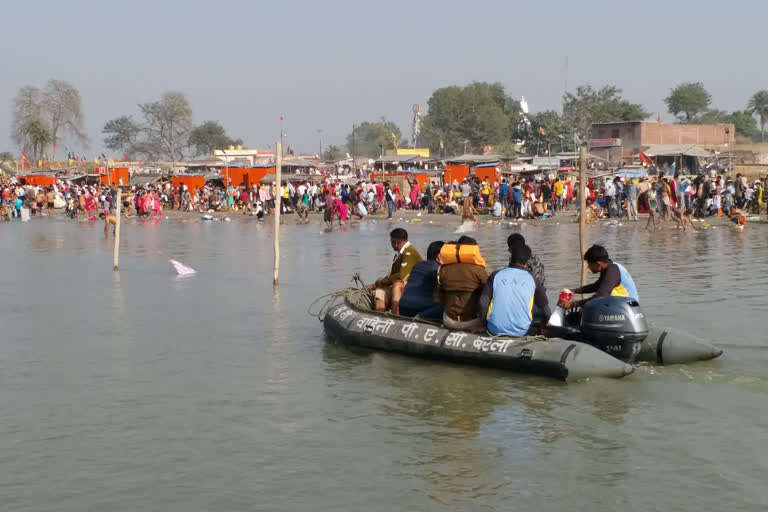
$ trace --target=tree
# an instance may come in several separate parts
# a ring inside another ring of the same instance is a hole
[[[33,118],[26,122],[21,128],[23,138],[25,147],[28,147],[34,159],[42,159],[45,154],[45,149],[52,140],[52,134],[51,129],[43,119],[39,118]]]
[[[749,100],[747,104],[747,111],[752,115],[758,115],[760,122],[761,141],[765,142],[765,127],[768,122],[768,90],[762,90],[755,93]]]
[[[12,162],[16,161],[14,155],[10,152],[5,151],[7,152],[0,152],[0,170],[9,168],[10,167],[6,165],[8,162]]]
[[[323,160],[329,162],[337,161],[342,158],[343,154],[341,148],[335,145],[328,145],[323,155]]]
[[[725,123],[734,125],[736,135],[739,136],[753,138],[758,132],[756,121],[754,117],[747,111],[735,111],[729,114],[726,111],[711,109],[699,116],[698,121],[706,124]]]
[[[706,90],[701,82],[690,82],[681,84],[671,90],[670,95],[664,100],[668,107],[668,111],[672,114],[682,123],[692,123],[697,121],[699,116],[705,113],[708,109],[711,102],[711,94]]]
[[[84,120],[81,97],[78,89],[68,82],[50,78],[42,95],[42,109],[50,127],[51,139],[53,146],[52,156],[55,160],[56,147],[61,136],[67,135],[84,145],[87,143],[87,137],[83,126]]]
[[[435,90],[428,101],[428,112],[423,121],[422,138],[433,151],[444,149],[451,153],[461,153],[466,146],[501,145],[511,142],[512,136],[521,120],[519,102],[508,96],[503,86],[499,83],[476,82],[464,87],[452,86]]]
[[[242,139],[231,139],[227,134],[225,130],[218,122],[212,121],[207,121],[202,124],[194,128],[190,133],[188,141],[188,145],[195,150],[196,155],[211,155],[215,149],[225,149],[231,146],[243,145]]]
[[[165,92],[159,101],[137,105],[143,121],[137,122],[127,115],[107,122],[102,132],[107,135],[104,143],[113,151],[121,150],[132,155],[140,155],[149,160],[168,160],[175,161],[184,159],[184,150],[188,147],[189,137],[192,131],[192,108],[182,92]]]
[[[354,127],[354,132],[347,136],[347,146],[356,156],[378,157],[383,151],[395,149],[401,140],[401,133],[399,128],[393,123],[382,117],[380,121],[376,122],[364,122]]]
[[[183,159],[185,147],[192,129],[192,109],[184,94],[180,92],[165,92],[159,101],[140,104],[139,109],[144,118],[144,125],[142,129],[146,138],[143,146],[139,148],[154,159],[166,158],[174,161]]]
[[[563,98],[563,119],[565,124],[572,133],[576,133],[584,141],[590,138],[592,124],[602,122],[629,121],[639,121],[648,117],[648,113],[641,105],[632,103],[621,97],[622,90],[612,85],[608,85],[596,90],[590,85],[582,85],[576,88],[576,93],[566,93]]]
[[[756,121],[752,114],[748,111],[745,110],[741,111],[735,111],[730,114],[728,122],[733,123],[735,127],[735,133],[739,136],[752,138],[756,136],[759,132]]]
[[[11,130],[14,142],[25,152],[31,152],[31,148],[26,137],[26,129],[29,123],[33,120],[42,118],[41,100],[42,95],[40,89],[34,86],[28,85],[20,88],[13,100],[13,117]]]
[[[104,142],[106,147],[113,151],[125,151],[127,154],[133,152],[138,140],[141,129],[131,116],[121,116],[121,117],[108,121],[103,128],[102,132],[107,135]]]
[[[51,155],[55,158],[56,149],[61,138],[68,136],[84,145],[88,143],[83,124],[84,119],[80,93],[70,82],[50,79],[42,92],[37,86],[28,85],[20,88],[14,99],[13,104],[12,136],[14,140],[23,150],[33,152],[28,136],[30,132],[29,127],[40,128],[39,124],[32,121],[41,121],[47,126],[50,137],[46,144],[53,144]],[[34,149],[45,154],[46,147]]]
[[[523,147],[527,153],[532,154],[540,153],[548,148],[558,151],[564,151],[566,147],[573,147],[573,128],[566,123],[563,117],[554,111],[544,111],[530,116],[530,125],[520,129],[518,133],[519,140],[523,141]]]

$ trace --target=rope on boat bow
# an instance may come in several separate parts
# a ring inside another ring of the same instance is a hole
[[[340,299],[347,299],[355,306],[361,309],[366,309],[371,310],[374,306],[373,294],[365,288],[365,285],[360,276],[359,273],[355,273],[352,278],[354,285],[319,297],[312,302],[307,311],[309,315],[317,317],[321,322],[328,310]],[[312,310],[319,304],[319,309],[316,313]]]

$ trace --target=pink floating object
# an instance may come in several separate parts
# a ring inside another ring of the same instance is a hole
[[[169,259],[169,261],[174,267],[178,276],[185,276],[195,274],[196,272],[195,270],[175,260]]]

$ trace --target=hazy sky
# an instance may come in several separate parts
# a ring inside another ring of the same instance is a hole
[[[342,144],[353,123],[385,117],[397,123],[406,137],[410,135],[411,104],[420,103],[424,109],[434,88],[477,81],[500,81],[513,97],[525,96],[532,110],[560,109],[563,90],[586,82],[598,86],[611,82],[623,89],[625,97],[672,122],[662,101],[672,86],[684,81],[702,81],[713,97],[713,107],[729,110],[743,109],[749,95],[768,86],[768,67],[765,54],[768,0],[718,2],[681,0],[533,1],[388,0],[383,2],[327,0],[305,1],[99,0],[3,1],[1,34],[3,73],[0,80],[0,150],[16,150],[9,137],[12,97],[25,84],[43,85],[51,77],[72,82],[81,90],[91,145],[87,156],[104,151],[101,129],[107,119],[136,112],[136,103],[157,99],[164,90],[184,91],[192,104],[196,122],[219,120],[232,136],[243,138],[248,146],[266,149],[279,138],[279,115],[285,114],[286,142],[300,152],[318,152],[318,128],[323,130],[323,144]]]

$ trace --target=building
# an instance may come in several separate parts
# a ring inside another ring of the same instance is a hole
[[[665,145],[667,150],[672,146],[677,145],[683,147],[700,146],[702,150],[728,151],[735,144],[735,129],[733,124],[665,124],[655,121],[636,121],[628,122],[594,123],[591,129],[590,152],[612,163],[629,164],[638,159],[639,152],[653,151],[654,146]]]
[[[220,160],[226,164],[235,164],[239,163],[251,166],[258,165],[274,164],[275,152],[270,152],[260,151],[256,149],[244,149],[240,146],[236,147],[233,146],[228,149],[217,149],[213,151],[213,156]]]

